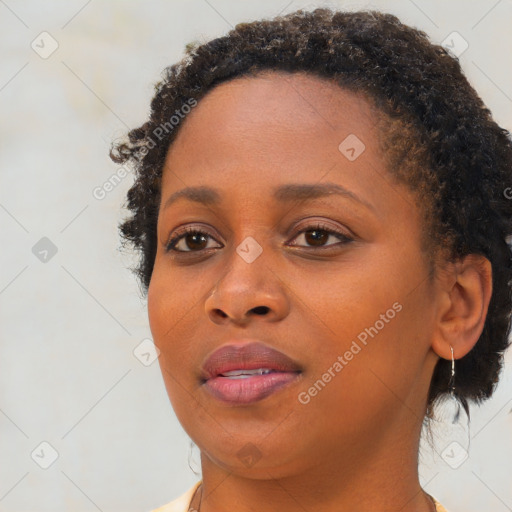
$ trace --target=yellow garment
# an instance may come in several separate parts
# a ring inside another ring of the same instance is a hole
[[[150,512],[188,512],[190,507],[190,503],[195,492],[201,483],[201,481],[199,481],[190,489],[178,498],[175,500],[163,506],[153,510]],[[436,499],[431,496],[436,506],[436,512],[448,512]],[[194,508],[189,511],[194,512]]]

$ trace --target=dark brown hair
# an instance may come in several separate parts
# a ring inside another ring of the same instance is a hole
[[[484,255],[492,263],[493,291],[484,328],[479,340],[469,353],[456,361],[456,396],[469,415],[468,399],[478,403],[492,396],[503,364],[503,353],[509,345],[512,259],[507,237],[511,235],[512,203],[504,192],[511,184],[512,144],[509,132],[499,126],[463,74],[459,62],[440,46],[432,44],[425,33],[402,24],[395,16],[374,11],[354,12],[336,12],[323,8],[309,12],[299,11],[272,19],[239,24],[226,35],[202,44],[188,44],[182,61],[166,68],[152,100],[149,121],[128,133],[128,139],[112,146],[111,158],[117,163],[134,165],[136,179],[127,196],[127,206],[132,214],[119,226],[123,240],[140,252],[140,264],[135,270],[146,293],[151,279],[157,244],[156,228],[160,198],[160,181],[167,151],[190,107],[221,82],[266,71],[303,72],[338,83],[342,87],[365,95],[381,111],[382,143],[392,175],[416,193],[426,220],[424,228],[425,246],[431,256],[440,249],[452,261],[472,253]],[[434,401],[447,395],[452,361],[440,359],[435,367],[428,396],[427,420],[432,418]]]

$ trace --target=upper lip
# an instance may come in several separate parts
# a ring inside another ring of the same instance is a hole
[[[249,342],[236,342],[224,345],[220,347],[210,354],[204,362],[201,369],[203,379],[206,380],[213,378],[225,372],[236,370],[247,370],[263,368],[286,372],[298,372],[302,371],[301,367],[296,362],[286,355],[260,341],[251,341]]]

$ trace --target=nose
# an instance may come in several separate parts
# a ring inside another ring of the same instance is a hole
[[[229,268],[217,282],[211,293],[205,301],[206,312],[212,322],[219,325],[230,323],[245,325],[253,321],[257,317],[262,317],[262,321],[273,322],[283,319],[289,313],[289,303],[287,289],[282,277],[270,268],[262,255],[253,262],[248,263],[235,253],[229,264]]]

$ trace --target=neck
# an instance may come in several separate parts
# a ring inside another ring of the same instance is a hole
[[[201,458],[203,479],[196,507],[201,497],[199,512],[220,512],[228,509],[246,512],[261,509],[261,503],[265,503],[265,510],[269,512],[294,512],[301,509],[319,512],[346,512],[356,510],[363,512],[397,512],[435,512],[435,507],[431,499],[421,488],[418,477],[418,452],[421,427],[411,435],[411,422],[406,423],[402,417],[402,428],[385,432],[378,438],[354,447],[342,447],[327,454],[321,454],[320,460],[303,471],[295,473],[281,467],[261,467],[258,474],[222,468],[202,453]]]

